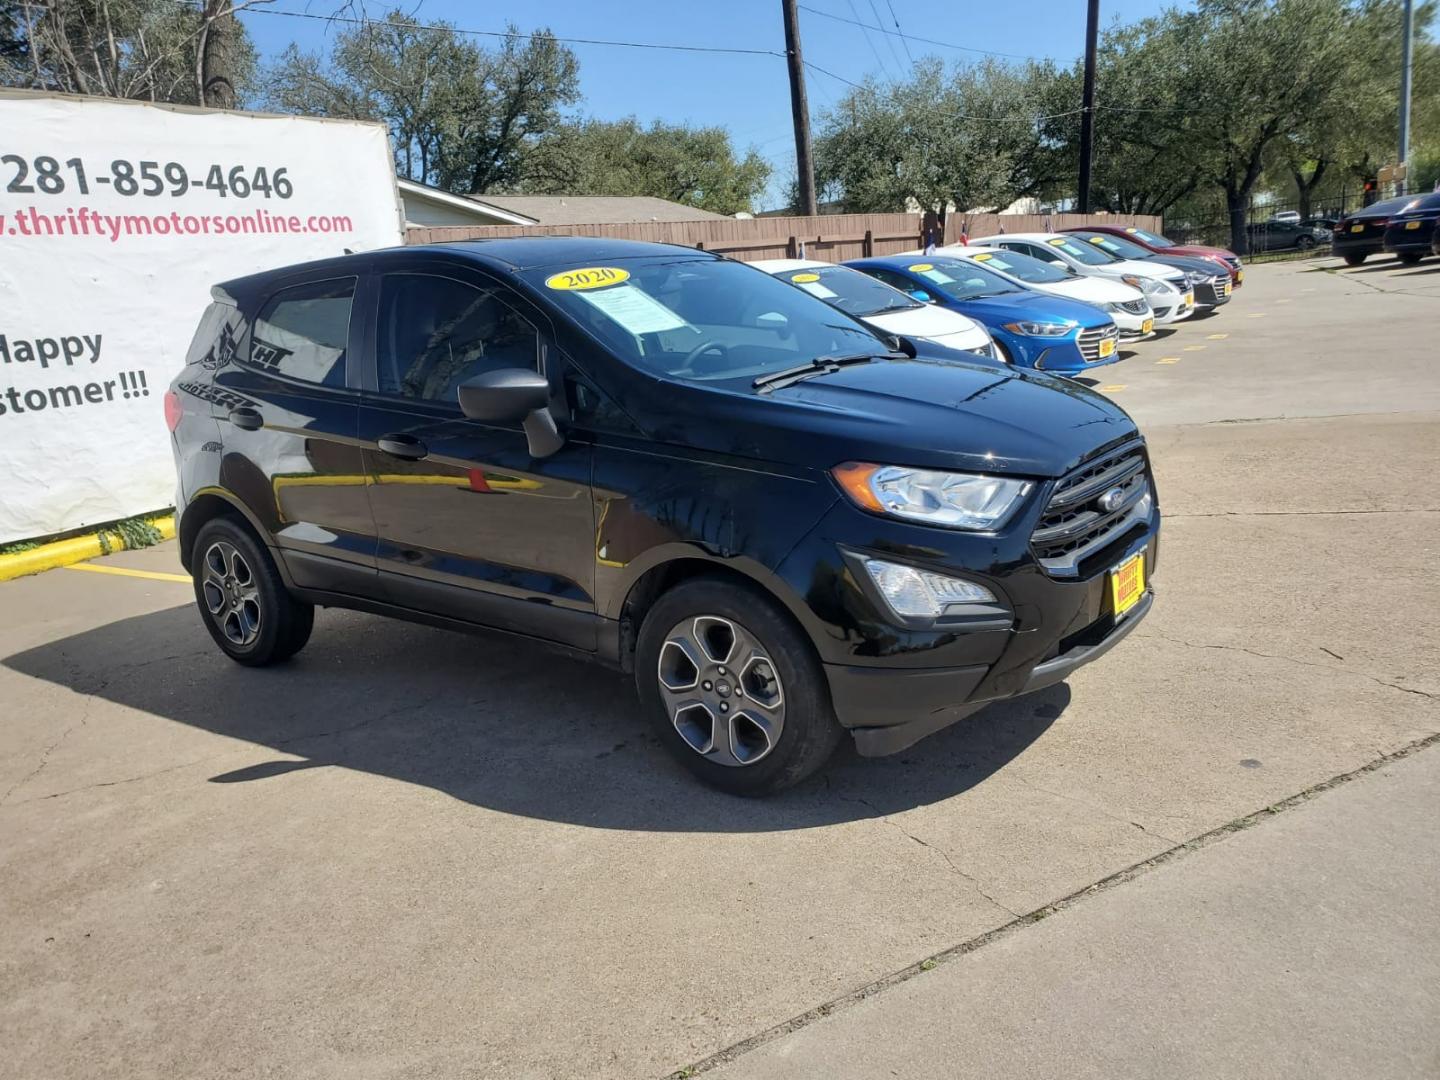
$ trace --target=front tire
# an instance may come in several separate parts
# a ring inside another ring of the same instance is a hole
[[[306,645],[313,627],[314,607],[291,597],[270,554],[243,525],[230,517],[221,517],[204,524],[195,541],[193,568],[194,591],[201,616],[214,641],[231,659],[248,666],[264,666],[288,659]]]
[[[1368,256],[1364,253],[1352,253],[1344,255],[1344,260],[1347,265],[1353,267],[1357,267],[1363,264]]]
[[[734,795],[762,796],[793,786],[822,768],[844,735],[835,717],[822,667],[811,645],[786,612],[756,587],[717,578],[698,578],[684,582],[661,596],[644,618],[635,653],[636,684],[642,704],[661,741],[677,760],[705,783]]]
[[[1296,246],[1299,251],[1308,251],[1316,246],[1316,241],[1313,237],[1305,236],[1299,236],[1296,241]]]
[[[1402,265],[1411,266],[1419,263],[1424,256],[1424,252],[1402,252],[1397,257]]]

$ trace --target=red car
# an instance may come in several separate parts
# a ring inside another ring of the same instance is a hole
[[[1164,236],[1137,227],[1115,224],[1097,224],[1069,228],[1061,231],[1070,232],[1106,232],[1124,238],[1157,254],[1196,257],[1207,259],[1223,267],[1230,273],[1233,286],[1237,287],[1242,284],[1244,276],[1240,257],[1226,249],[1203,245],[1178,245]]]

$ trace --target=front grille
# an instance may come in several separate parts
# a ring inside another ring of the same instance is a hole
[[[1074,576],[1083,560],[1119,539],[1147,518],[1152,500],[1146,498],[1151,489],[1143,439],[1137,438],[1102,452],[1062,478],[1055,487],[1031,537],[1032,550],[1042,567],[1053,576]],[[1108,510],[1101,507],[1102,500],[1113,504]],[[1119,496],[1109,494],[1118,488]]]
[[[1196,286],[1197,301],[1212,306],[1228,302],[1229,298],[1224,291],[1224,284],[1228,279],[1212,278]]]
[[[1093,363],[1101,359],[1101,343],[1105,340],[1118,341],[1118,330],[1114,323],[1110,323],[1103,327],[1083,330],[1079,335],[1077,343],[1085,363]]]
[[[1120,302],[1118,306],[1124,311],[1131,314],[1140,315],[1144,315],[1149,309],[1148,301],[1143,298],[1125,302]]]
[[[1237,257],[1231,257],[1225,256],[1224,260],[1233,270],[1241,268],[1241,260]]]

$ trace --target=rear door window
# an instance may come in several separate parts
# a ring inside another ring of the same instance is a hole
[[[250,366],[278,375],[325,387],[338,388],[346,386],[346,352],[356,278],[348,277],[298,285],[273,295],[262,308],[252,331],[249,358]]]

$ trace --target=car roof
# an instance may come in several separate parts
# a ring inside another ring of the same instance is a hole
[[[797,259],[771,259],[751,261],[750,265],[771,274],[776,274],[793,270],[814,269],[822,269],[832,267],[838,264],[820,261]]]
[[[1345,216],[1348,218],[1378,216],[1386,215],[1401,209],[1413,200],[1415,196],[1403,196],[1379,201]]]
[[[1011,240],[1020,239],[1018,240],[1046,241],[1058,237],[1067,237],[1066,233],[1026,232],[1006,233],[975,239],[988,241]]]
[[[217,287],[232,297],[265,289],[276,280],[302,275],[321,274],[351,275],[358,273],[369,264],[401,261],[418,253],[444,254],[507,272],[563,266],[576,267],[648,257],[686,257],[696,260],[715,260],[721,256],[686,246],[596,237],[546,235],[453,241],[433,244],[401,246],[285,266],[225,281]]]

